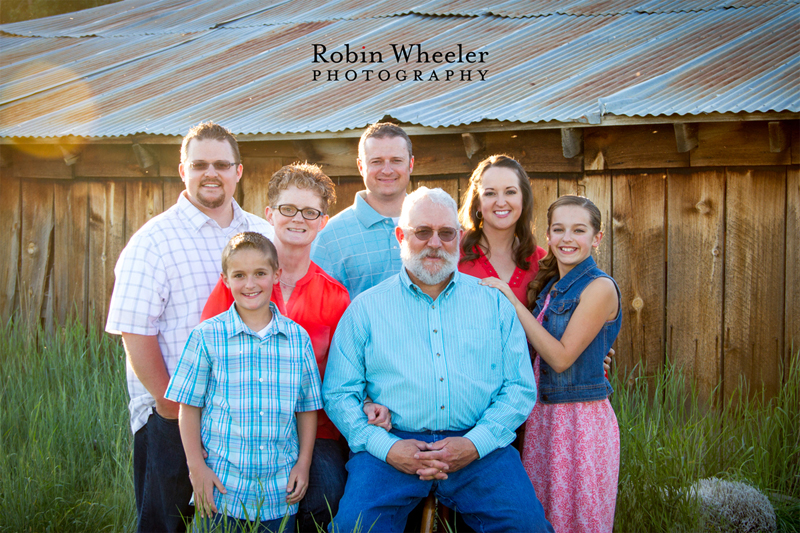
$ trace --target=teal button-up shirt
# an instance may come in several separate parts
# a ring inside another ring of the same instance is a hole
[[[434,301],[411,281],[403,268],[400,273],[365,292],[353,301],[339,323],[331,347],[323,389],[326,412],[347,439],[354,452],[367,451],[384,461],[390,448],[399,438],[369,423],[361,407],[366,396],[390,409],[394,428],[412,432],[469,430],[464,436],[472,441],[481,457],[513,442],[516,428],[524,422],[535,404],[536,390],[525,334],[513,307],[500,291],[480,285],[477,278],[456,272],[447,287]]]
[[[391,217],[385,217],[373,209],[362,196],[363,191],[356,195],[354,204],[332,218],[312,244],[311,259],[327,273],[345,286],[352,300],[359,294],[398,273],[402,267],[399,244],[395,236],[396,225]]]

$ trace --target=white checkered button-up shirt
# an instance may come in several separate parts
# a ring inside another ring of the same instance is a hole
[[[244,211],[233,201],[234,217],[229,227],[223,228],[193,205],[182,193],[175,205],[146,223],[132,237],[120,255],[115,268],[115,282],[105,331],[113,334],[128,333],[143,335],[157,335],[167,371],[172,375],[190,332],[199,322],[202,309],[220,274],[222,250],[233,235],[245,231],[260,232],[272,240],[275,230],[264,219]],[[144,426],[156,402],[127,364],[127,379],[130,398],[131,426],[134,433]]]
[[[269,303],[274,317],[262,339],[245,325],[233,306],[227,311],[202,323],[192,331],[166,393],[168,399],[201,408],[201,441],[208,454],[206,462],[228,491],[224,495],[214,489],[214,500],[218,509],[238,518],[269,520],[280,518],[289,510],[290,514],[297,513],[297,503],[289,507],[285,501],[289,475],[298,458],[299,446],[295,413],[322,409],[321,385],[316,360],[308,334],[296,323],[282,316],[274,303]]]

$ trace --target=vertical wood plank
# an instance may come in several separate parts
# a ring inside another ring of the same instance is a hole
[[[424,186],[431,189],[436,188],[440,188],[452,196],[458,205],[459,199],[459,175],[449,176],[447,175],[416,178],[412,175],[412,187],[415,191],[418,187]]]
[[[721,378],[724,249],[725,173],[720,170],[691,172],[669,171],[667,183],[668,221],[666,327],[667,353],[670,360],[696,379],[701,398],[706,400]]]
[[[329,210],[329,215],[332,217],[350,206],[354,203],[356,194],[365,189],[363,181],[360,177],[352,177],[348,179],[342,178],[332,178],[335,184],[335,189],[337,197],[337,201]]]
[[[3,192],[0,196],[0,228],[5,228],[0,234],[0,244],[6,258],[0,268],[0,321],[7,322],[14,312],[17,293],[18,272],[20,265],[21,213],[20,208],[21,196],[21,180],[10,176],[3,168],[2,182]]]
[[[611,224],[611,173],[588,173],[584,175],[563,174],[559,176],[559,196],[568,195],[577,195],[586,197],[594,203],[600,211],[602,224],[603,238],[600,246],[593,255],[600,269],[611,275],[612,271],[613,243],[613,233],[609,231]]]
[[[792,356],[800,351],[800,168],[789,168],[787,172],[787,195],[786,234],[786,258],[785,269],[786,275],[785,328],[784,369],[788,369]]]
[[[55,216],[54,253],[52,285],[54,317],[59,323],[64,324],[72,314],[86,326],[87,315],[88,263],[88,183],[80,182],[56,183],[54,204]]]
[[[127,180],[119,185],[125,187],[125,238],[126,242],[146,222],[163,211],[163,185],[161,180]]]
[[[45,301],[46,283],[50,257],[50,246],[54,223],[53,210],[54,187],[52,183],[31,181],[22,183],[22,202],[25,207],[22,212],[21,240],[22,250],[20,265],[20,308],[23,321],[31,327],[39,323],[40,317]]]
[[[101,332],[104,328],[110,296],[113,289],[114,278],[113,269],[124,245],[125,235],[125,185],[114,181],[106,182],[93,182],[89,184],[89,297],[90,305],[89,312]]]
[[[768,397],[775,396],[780,382],[780,362],[783,356],[783,347],[785,240],[785,208],[786,174],[784,170],[767,169],[749,170],[729,170],[727,178],[724,310],[725,339],[723,357],[724,392],[726,396],[737,387],[740,375],[748,381],[752,395],[763,387]]]
[[[664,225],[665,175],[661,173],[624,174],[614,172],[613,177],[613,218],[611,223],[613,236],[613,275],[621,290],[623,317],[622,329],[617,342],[617,362],[627,371],[632,370],[633,366],[640,363],[644,366],[643,370],[651,372],[661,368],[664,362],[664,290],[665,234]]]
[[[529,176],[531,177],[531,184],[533,192],[534,206],[533,222],[534,226],[534,233],[536,240],[536,244],[542,248],[547,249],[547,240],[546,236],[547,226],[547,211],[551,203],[558,198],[558,179],[557,175],[545,174],[534,174]]]
[[[247,158],[243,160],[244,172],[243,178],[240,181],[239,186],[242,190],[243,198],[242,208],[246,211],[264,218],[266,208],[269,204],[268,199],[268,189],[270,180],[272,175],[283,166],[283,159],[280,157],[267,157],[265,158]]]
[[[179,178],[178,180],[172,179],[165,179],[163,183],[163,209],[164,211],[176,204],[180,195],[185,189],[185,185]]]

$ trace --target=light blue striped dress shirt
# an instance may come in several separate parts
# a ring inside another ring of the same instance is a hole
[[[326,412],[345,436],[354,452],[367,451],[384,461],[391,446],[399,439],[381,428],[369,424],[361,406],[365,396],[391,409],[393,427],[410,432],[470,430],[464,436],[472,441],[481,457],[514,441],[516,428],[522,424],[536,403],[536,389],[525,334],[512,305],[498,290],[480,285],[478,279],[458,272],[435,301],[413,284],[404,268],[399,274],[367,291],[354,300],[339,322],[330,351],[323,390]]]
[[[374,210],[362,196],[363,191],[357,194],[353,205],[333,217],[312,244],[311,259],[326,272],[346,287],[352,300],[357,295],[399,272],[402,267],[399,244],[395,236],[395,224],[392,218],[383,216]]]
[[[165,395],[168,399],[201,408],[201,441],[208,454],[206,462],[227,489],[224,495],[214,488],[214,500],[218,509],[238,518],[271,520],[297,512],[297,504],[288,506],[285,500],[289,474],[297,460],[299,448],[295,413],[322,409],[319,373],[309,337],[299,325],[281,315],[274,303],[269,303],[274,317],[263,339],[245,325],[233,306],[226,312],[204,322],[192,330]]]

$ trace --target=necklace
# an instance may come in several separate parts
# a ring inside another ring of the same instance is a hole
[[[296,286],[296,282],[295,284],[291,284],[282,280],[281,279],[280,284],[289,288],[295,288]]]

